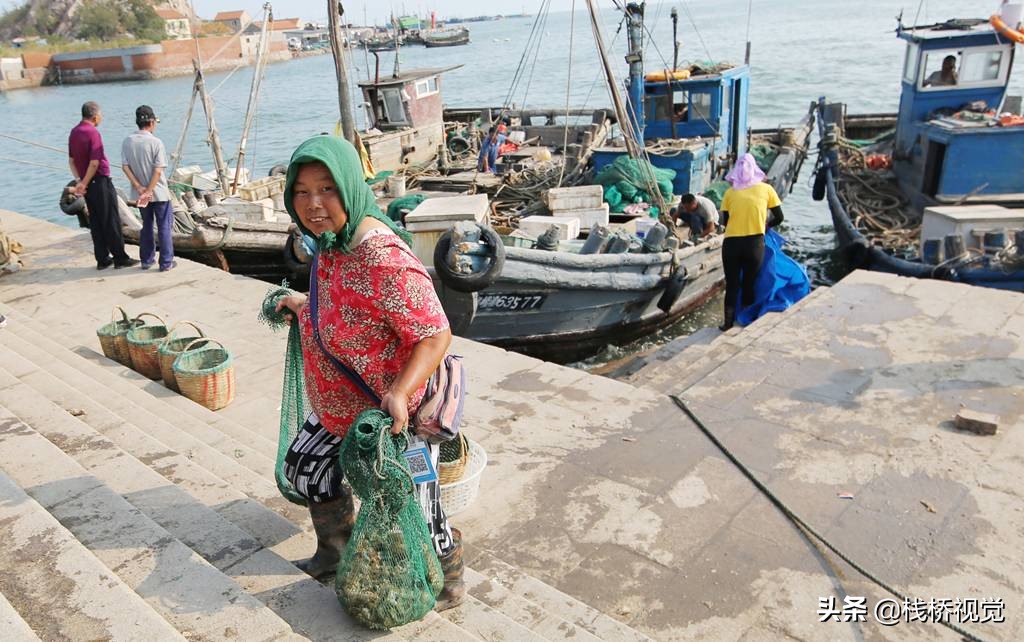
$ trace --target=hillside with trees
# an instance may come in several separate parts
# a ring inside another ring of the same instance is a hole
[[[169,7],[194,18],[188,0],[156,2],[152,0],[27,0],[24,4],[7,10],[0,18],[0,40],[7,41],[17,37],[42,37],[52,41],[65,41],[79,39],[93,41],[132,39],[143,41],[156,41],[164,38],[164,23],[154,10],[158,7]]]

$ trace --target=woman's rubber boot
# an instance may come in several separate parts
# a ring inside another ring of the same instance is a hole
[[[444,585],[443,589],[436,599],[434,610],[439,612],[449,609],[458,605],[463,601],[466,590],[463,575],[464,571],[462,537],[459,529],[451,528],[452,536],[455,543],[452,549],[445,555],[439,557],[444,579]]]
[[[317,549],[311,558],[295,562],[296,567],[313,577],[319,579],[335,573],[341,554],[352,532],[355,520],[355,513],[351,490],[342,485],[342,496],[327,502],[317,503],[309,502],[309,510],[317,540]]]
[[[724,321],[719,327],[720,331],[724,332],[732,328],[735,322],[735,307],[725,307],[724,312]]]

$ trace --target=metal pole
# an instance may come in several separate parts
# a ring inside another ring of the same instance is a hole
[[[643,58],[643,24],[644,8],[643,4],[630,3],[625,6],[629,51],[625,58],[629,65],[629,110],[637,140],[641,145],[644,138],[645,122],[643,92],[644,75]]]
[[[678,66],[678,56],[680,45],[677,35],[678,21],[678,14],[677,9],[673,7],[670,14],[672,22],[674,48],[673,55],[673,65],[672,70],[675,71]]]
[[[344,11],[341,2],[337,0],[327,0],[330,38],[335,67],[338,89],[339,109],[343,136],[349,141],[354,143],[356,131],[350,97],[350,91],[347,74],[347,69],[344,58],[344,50],[340,40],[340,19]]]

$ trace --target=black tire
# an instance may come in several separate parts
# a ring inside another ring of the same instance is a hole
[[[286,175],[288,167],[286,164],[278,164],[271,167],[268,173],[268,176],[271,177],[282,175]]]
[[[829,171],[827,168],[823,167],[817,171],[813,185],[812,192],[812,199],[815,201],[820,201],[824,200],[826,192],[826,181],[825,172]]]
[[[457,155],[467,152],[471,147],[470,142],[465,138],[461,136],[453,136],[448,140],[447,145],[450,152]]]
[[[669,280],[656,306],[663,312],[668,314],[681,295],[686,285],[686,272],[685,268],[680,267],[674,275]]]
[[[73,187],[78,183],[75,181],[71,181],[62,192],[59,203],[62,212],[70,216],[78,216],[85,213],[86,209],[86,202],[84,197],[79,197],[72,195],[74,194],[66,189],[69,187]]]
[[[863,268],[867,268],[870,257],[870,253],[871,245],[865,238],[857,238],[838,249],[844,263],[851,269]]]
[[[490,226],[480,225],[482,241],[494,250],[489,267],[483,272],[467,275],[456,273],[449,267],[446,259],[450,248],[452,237],[452,231],[448,230],[441,236],[436,245],[433,256],[434,267],[441,281],[448,287],[456,291],[468,293],[477,292],[490,286],[498,277],[502,271],[505,259],[505,249],[500,237]]]

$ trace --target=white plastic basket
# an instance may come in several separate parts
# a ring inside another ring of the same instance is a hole
[[[452,516],[464,510],[471,505],[478,495],[481,477],[487,463],[487,456],[485,450],[476,442],[467,438],[469,446],[469,455],[464,474],[458,481],[440,486],[441,502],[446,516]]]

